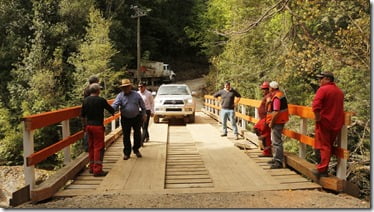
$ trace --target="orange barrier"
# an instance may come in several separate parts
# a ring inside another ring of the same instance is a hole
[[[304,119],[308,119],[315,120],[314,114],[311,107],[290,104],[288,106],[289,114]],[[311,137],[288,129],[284,129],[283,132],[284,135],[290,138],[295,139],[302,143],[313,147],[315,140]],[[221,108],[218,102],[219,98],[215,98],[209,94],[204,96],[205,101],[204,105],[210,110],[216,110],[217,114]],[[255,100],[251,99],[241,98],[239,102],[238,101],[239,106],[246,106],[254,108],[259,108],[261,101],[259,100]],[[333,153],[338,157],[344,159],[348,159],[349,155],[349,151],[346,149],[339,146]],[[253,123],[257,123],[259,120],[254,117],[250,116],[246,114],[236,111],[236,117],[243,120]],[[344,117],[345,115],[345,126],[351,125],[351,118],[353,114],[352,112],[345,112]],[[342,139],[347,139],[346,137]]]
[[[78,132],[73,135],[70,134],[69,120],[75,118],[79,117],[81,112],[81,106],[76,106],[48,112],[27,116],[22,118],[24,123],[23,142],[24,155],[25,173],[25,177],[26,185],[30,185],[31,191],[35,185],[35,175],[34,166],[47,158],[52,155],[64,149],[64,160],[65,164],[70,162],[70,149],[66,147],[68,147],[72,144],[83,138],[83,130]],[[62,123],[62,129],[63,139],[55,143],[36,152],[34,152],[34,145],[33,130],[38,129],[59,123]],[[120,112],[112,116],[105,119],[103,124],[106,125],[112,122],[112,133],[115,129],[116,125],[116,121],[120,116]],[[110,104],[115,100],[108,100],[108,103]]]

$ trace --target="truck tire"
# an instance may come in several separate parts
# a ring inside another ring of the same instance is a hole
[[[153,120],[154,118],[154,123],[159,123],[159,117],[160,116],[154,115]]]
[[[195,113],[191,114],[193,115],[189,115],[189,123],[194,123],[195,121]]]

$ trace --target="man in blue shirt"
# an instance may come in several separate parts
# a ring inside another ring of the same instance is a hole
[[[120,107],[121,117],[121,124],[123,133],[124,155],[123,159],[126,160],[130,159],[131,147],[134,153],[138,158],[142,157],[141,153],[138,151],[141,146],[141,127],[143,122],[146,118],[146,111],[145,104],[142,98],[136,91],[132,90],[132,85],[130,79],[123,79],[120,87],[122,90],[122,92],[118,94],[115,100],[112,105],[113,109],[116,110]],[[134,131],[133,134],[133,139],[134,143],[132,148],[130,137],[131,129],[132,127]]]

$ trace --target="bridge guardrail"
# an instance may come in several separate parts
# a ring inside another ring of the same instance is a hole
[[[315,138],[306,135],[307,129],[307,119],[315,120],[314,114],[311,107],[289,104],[288,105],[289,114],[293,116],[298,116],[300,119],[300,129],[298,133],[294,131],[286,128],[283,131],[283,135],[288,137],[299,141],[299,157],[305,158],[306,152],[306,145],[314,147]],[[336,176],[342,180],[346,180],[347,162],[348,157],[349,159],[349,152],[347,149],[347,139],[348,137],[347,128],[351,123],[352,112],[344,112],[345,121],[341,131],[339,144],[334,153],[338,159],[337,172]],[[255,100],[251,99],[241,98],[238,104],[237,110],[235,114],[237,118],[239,126],[246,129],[248,122],[255,123],[259,121],[257,110],[261,103],[261,100]],[[219,116],[219,112],[221,108],[219,98],[216,98],[211,95],[204,95],[204,102],[205,110],[215,115]],[[253,112],[254,117],[246,114]],[[249,108],[252,108],[252,111],[249,111]]]
[[[24,167],[25,185],[30,185],[30,197],[34,202],[42,200],[47,198],[62,186],[69,180],[69,176],[62,179],[56,180],[55,185],[51,185],[47,186],[46,191],[37,191],[38,189],[35,184],[35,165],[46,159],[48,157],[62,150],[64,154],[64,163],[65,167],[72,163],[80,164],[81,167],[86,165],[88,161],[88,153],[82,153],[82,155],[77,157],[75,162],[71,161],[70,149],[70,145],[83,138],[84,132],[82,130],[70,136],[70,131],[69,120],[80,116],[81,106],[77,106],[28,116],[22,118],[23,124],[23,140],[24,162]],[[36,152],[34,152],[34,130],[49,126],[58,123],[62,123],[62,135],[63,139],[55,143]],[[116,125],[116,120],[120,118],[120,113],[116,113],[115,115],[105,119],[104,122],[104,126],[110,124],[111,124],[111,132],[106,137],[106,147],[118,137],[117,134],[121,133],[120,124]],[[75,172],[80,171],[75,167],[70,168]],[[114,100],[108,100],[110,105]]]

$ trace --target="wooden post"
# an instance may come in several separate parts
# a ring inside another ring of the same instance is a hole
[[[116,120],[112,120],[114,121],[111,121],[111,132],[115,131],[116,127]]]
[[[307,131],[307,119],[305,118],[301,118],[300,123],[300,134],[306,135]],[[305,144],[301,142],[299,142],[299,157],[304,158],[305,158],[306,154],[306,144]]]
[[[30,166],[27,166],[27,156],[32,155],[30,154],[34,153],[34,145],[33,132],[32,130],[28,130],[26,125],[27,125],[25,121],[24,120],[23,129],[23,148],[24,154],[23,152],[24,158],[24,171],[25,181],[25,185],[30,185],[30,192],[35,186],[35,170],[34,165]]]
[[[70,135],[70,129],[69,120],[66,120],[61,122],[62,124],[62,137],[65,138],[69,137]],[[71,160],[71,156],[70,145],[66,147],[65,147],[63,151],[64,153],[64,165],[67,165]]]
[[[212,108],[209,106],[207,105],[205,106],[207,111],[210,112],[212,112]],[[211,102],[213,101],[209,99],[205,99],[205,101],[209,104],[213,103]]]
[[[241,122],[242,127],[245,131],[247,127],[247,120],[243,119],[242,118]],[[244,115],[246,115],[246,106],[245,105],[241,105],[241,113]]]
[[[337,172],[336,176],[341,179],[346,180],[347,161],[347,159],[343,158],[338,158]],[[345,126],[344,124],[341,130],[340,141],[340,147],[343,149],[347,149],[348,132],[346,124]]]
[[[217,110],[216,108],[215,113],[218,117],[220,114],[220,110],[218,109]],[[216,98],[215,102],[215,106],[219,106],[219,102]]]
[[[254,109],[255,111],[255,118],[258,119],[259,119],[258,108],[255,107]]]

